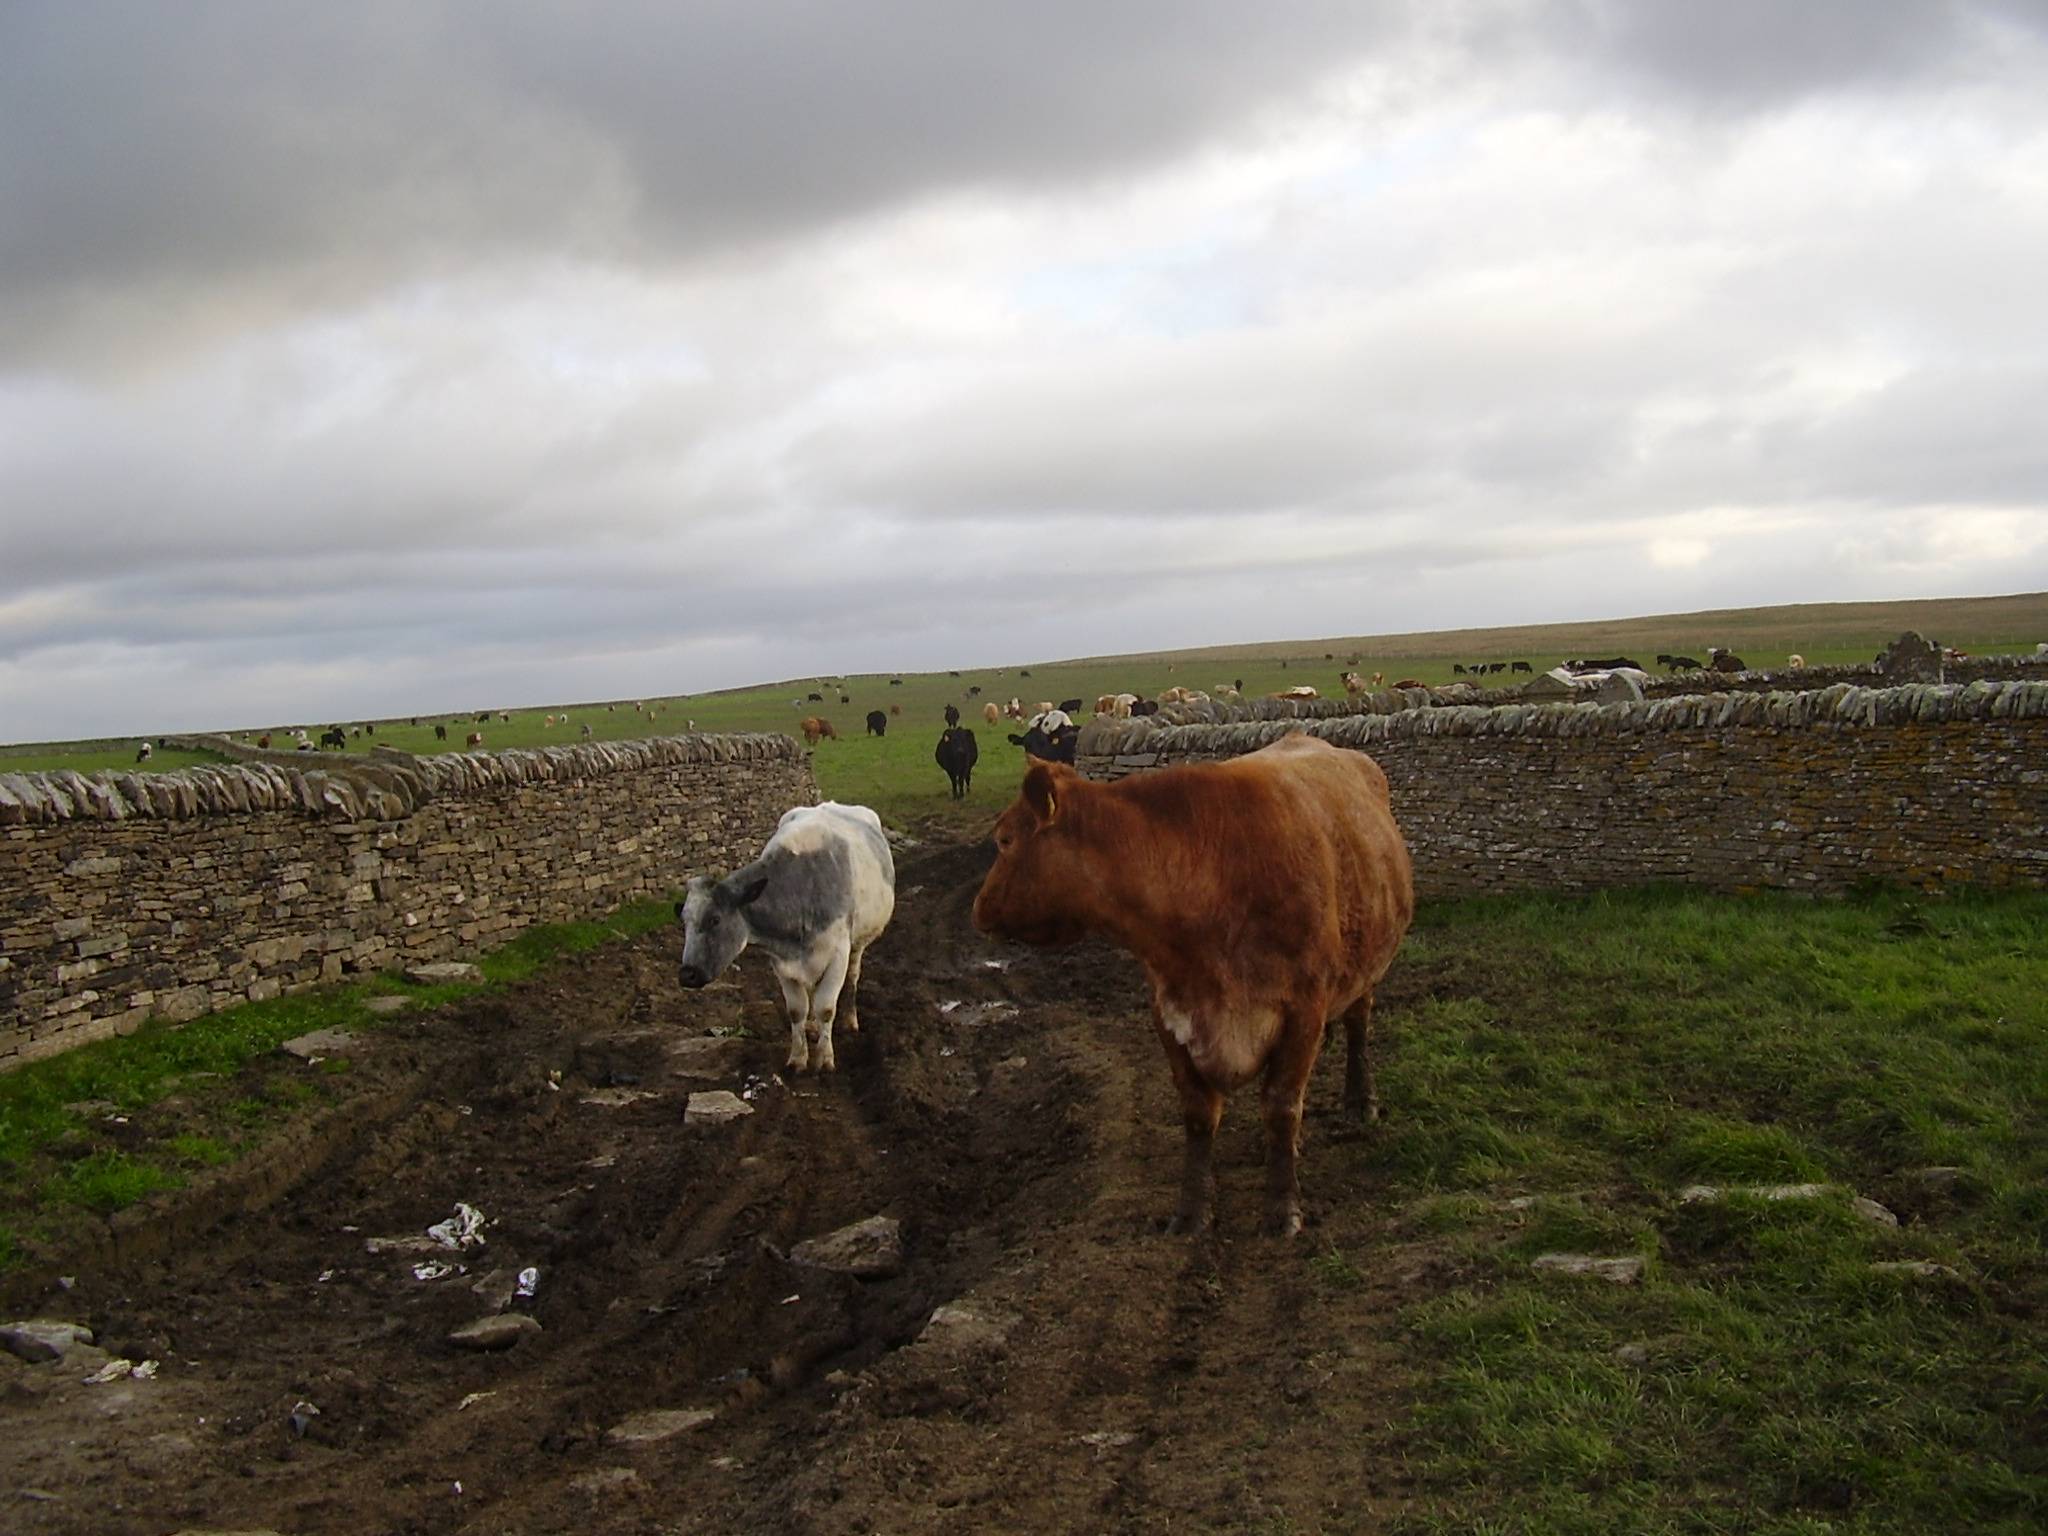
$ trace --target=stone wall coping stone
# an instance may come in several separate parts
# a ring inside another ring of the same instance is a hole
[[[1314,704],[1342,701],[1308,701],[1303,711],[1241,719],[1168,719],[1167,709],[1152,717],[1126,720],[1098,717],[1084,727],[1076,747],[1079,759],[1115,759],[1162,753],[1242,754],[1299,730],[1342,746],[1369,749],[1374,744],[1427,737],[1519,735],[1564,737],[1629,735],[1751,727],[1785,730],[1879,729],[1910,724],[1987,722],[2048,718],[2048,682],[1980,680],[1966,684],[1918,684],[1878,689],[1842,682],[1817,690],[1700,693],[1611,704],[1582,702],[1410,705],[1386,712],[1312,712]],[[1260,705],[1293,704],[1298,701],[1260,700]]]
[[[121,769],[82,774],[72,770],[0,774],[0,827],[136,819],[180,820],[278,810],[353,822],[402,820],[433,798],[466,796],[521,785],[559,784],[664,766],[704,763],[797,762],[805,751],[795,738],[779,733],[692,734],[636,740],[407,757],[389,750],[369,759],[341,754],[264,752],[221,737],[180,737],[177,743],[219,752],[240,760],[155,773]]]

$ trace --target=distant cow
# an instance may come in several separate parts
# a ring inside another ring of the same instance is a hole
[[[1530,662],[1519,660],[1511,662],[1510,673],[1527,673],[1533,675],[1533,668]],[[1498,670],[1497,666],[1494,670]]]
[[[760,857],[722,880],[694,877],[676,911],[686,930],[678,979],[686,988],[701,989],[726,970],[751,941],[766,950],[781,990],[792,1032],[787,1066],[796,1070],[834,1071],[833,1028],[842,996],[847,1029],[858,1031],[857,991],[865,950],[885,929],[894,906],[894,865],[879,818],[870,808],[827,802],[786,811]]]
[[[1077,715],[1081,713],[1084,707],[1084,702],[1082,698],[1077,697],[1070,699],[1059,701],[1058,708],[1070,715]]]
[[[971,787],[972,771],[978,760],[978,744],[973,730],[951,725],[942,734],[936,749],[935,760],[948,775],[953,799],[963,799]]]
[[[866,727],[869,734],[878,737],[885,737],[888,723],[888,714],[878,709],[868,712],[866,719]]]
[[[1575,673],[1595,672],[1609,672],[1624,669],[1647,672],[1639,663],[1623,655],[1612,658],[1598,659],[1568,660],[1563,664],[1566,670]]]
[[[466,736],[465,746],[469,748],[475,748],[483,745],[484,738],[481,732],[472,731]]]
[[[437,723],[434,728],[435,736],[437,740],[446,741],[448,734],[446,724]]]
[[[1211,1151],[1226,1095],[1263,1071],[1262,1108],[1268,1143],[1264,1229],[1289,1236],[1301,1227],[1296,1167],[1304,1091],[1327,1028],[1342,1017],[1347,1035],[1346,1112],[1354,1120],[1378,1115],[1366,1047],[1374,990],[1389,967],[1413,916],[1410,858],[1391,813],[1387,778],[1369,757],[1295,734],[1247,756],[1093,783],[1056,764],[1030,764],[1018,799],[996,823],[996,861],[972,909],[975,926],[996,937],[1056,947],[1099,935],[1129,950],[1145,969],[1153,991],[1153,1022],[1179,1092],[1186,1132],[1182,1193],[1171,1231],[1197,1231],[1209,1217]]]
[[[319,744],[323,749],[346,750],[348,743],[347,734],[338,726],[333,726],[319,736]]]
[[[1672,672],[1684,670],[1704,670],[1703,665],[1698,659],[1681,655],[1673,655],[1667,665]]]
[[[948,728],[957,727],[961,718],[959,708],[949,701],[944,707],[943,714]]]
[[[986,723],[992,726],[998,724],[1003,718],[1002,708],[992,701],[983,705],[982,713]]]
[[[806,695],[806,702],[823,702],[823,697],[821,693],[813,691]]]
[[[1320,698],[1318,690],[1309,685],[1295,685],[1275,692],[1269,696],[1278,699],[1313,700]],[[1378,681],[1377,674],[1374,681]]]
[[[151,743],[145,742],[139,746],[135,758],[135,763],[142,763],[148,761],[153,756],[153,749]]]
[[[807,717],[800,722],[800,728],[807,745],[815,747],[821,739],[839,739],[836,730],[829,720],[819,717]]]
[[[1746,669],[1743,660],[1722,647],[1710,647],[1708,668],[1718,673],[1729,674],[1738,673]]]

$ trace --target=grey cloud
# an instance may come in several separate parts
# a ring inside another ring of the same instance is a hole
[[[0,11],[0,350],[23,354],[93,320],[100,349],[119,353],[121,336],[260,318],[261,308],[339,299],[458,260],[541,251],[661,259],[789,233],[943,186],[1089,176],[1162,156],[1291,91],[1380,37],[1390,5],[1298,0],[1281,11],[1249,0],[1145,0],[1114,6],[904,0],[861,6],[802,0],[566,7],[544,0],[384,0],[336,8],[231,2],[74,5],[55,0]]]
[[[1938,71],[1981,40],[1986,30],[2009,26],[2048,31],[2048,6],[2037,0],[1680,0],[1568,0],[1558,6],[1537,8],[1530,29],[1558,48],[1578,50],[1637,74],[1656,88],[1698,105],[1743,110],[1782,104],[1809,94],[1900,81]]]

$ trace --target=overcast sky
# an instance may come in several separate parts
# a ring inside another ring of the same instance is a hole
[[[1029,0],[751,0],[563,6],[558,0],[357,0],[352,5],[13,0],[0,10],[0,740],[19,741],[693,691],[808,674],[990,665],[1156,647],[1600,617],[1732,605],[2048,589],[2048,0]]]

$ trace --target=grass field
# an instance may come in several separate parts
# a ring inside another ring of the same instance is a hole
[[[983,703],[1020,698],[1027,706],[1126,690],[1150,696],[1177,685],[1209,690],[1225,682],[1261,694],[1304,682],[1334,694],[1345,669],[1438,685],[1456,680],[1453,666],[1492,660],[1527,660],[1540,671],[1570,656],[1627,654],[1647,662],[1660,652],[1703,655],[1708,644],[1725,644],[1755,665],[1779,665],[1795,650],[1813,665],[1867,661],[1902,630],[1913,627],[1972,653],[2027,652],[2048,635],[2048,593],[1911,603],[1805,605],[1563,625],[1274,643],[937,673],[810,678],[701,695],[508,709],[479,722],[477,712],[364,722],[312,721],[234,728],[237,737],[271,731],[281,747],[294,726],[316,733],[333,723],[374,727],[349,739],[350,750],[365,751],[377,741],[408,752],[460,751],[469,732],[482,732],[486,750],[581,741],[584,726],[601,742],[696,730],[793,732],[807,714],[828,718],[840,734],[814,753],[815,775],[826,798],[872,805],[896,827],[991,814],[1014,795],[1022,754],[1005,740],[1015,723],[990,727],[980,718]],[[982,756],[971,800],[956,809],[932,756],[948,702],[956,704],[977,734]],[[101,742],[0,749],[0,770],[133,767],[134,743]],[[862,722],[876,708],[890,716],[886,738],[868,737]],[[170,768],[201,759],[159,750],[150,767]]]
[[[1382,1082],[1390,1113],[1384,1141],[1359,1153],[1395,1178],[1402,1238],[1464,1279],[1408,1316],[1429,1386],[1399,1437],[1431,1498],[1426,1532],[2022,1532],[2048,1527],[2048,896],[1967,898],[1916,908],[1883,893],[1832,901],[1645,892],[1567,900],[1474,901],[1425,907],[1392,981],[1401,998]],[[1635,1285],[1539,1275],[1530,1261],[1547,1252],[1643,1258]],[[1771,1199],[1742,1189],[1820,1183],[1812,1197]],[[1339,1231],[1321,1263],[1339,1283],[1350,1263]],[[1860,1196],[1901,1217],[1895,1227],[1858,1210]],[[1682,1200],[1699,1183],[1729,1191],[1720,1200]]]

